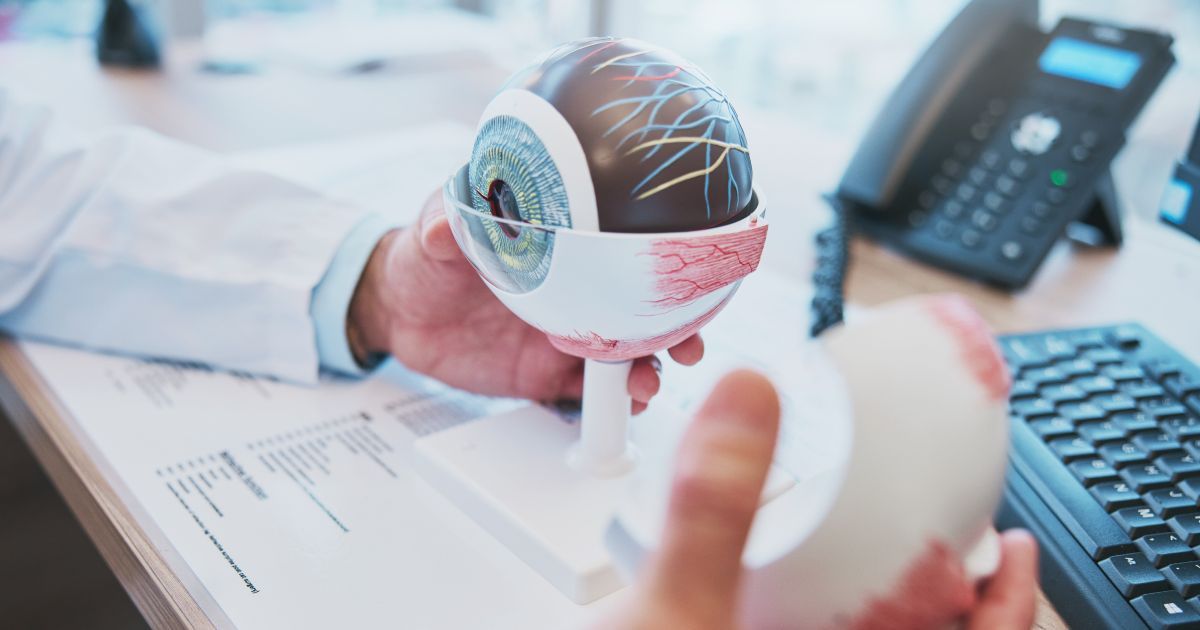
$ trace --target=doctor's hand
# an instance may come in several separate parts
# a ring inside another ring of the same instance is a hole
[[[655,556],[648,562],[623,607],[599,627],[628,629],[683,628],[698,630],[726,630],[734,627],[742,568],[742,553],[774,452],[780,412],[778,397],[770,382],[754,372],[738,371],[723,378],[698,413],[681,442],[662,543]],[[1029,629],[1034,620],[1037,580],[1036,543],[1026,531],[1012,530],[1001,534],[1002,558],[998,571],[976,592],[960,575],[948,570],[945,578],[923,583],[928,602],[905,601],[899,608],[917,615],[909,625],[888,618],[881,627],[925,628],[944,627],[957,622],[970,629]],[[854,619],[849,627],[876,627],[880,619]],[[947,610],[932,602],[956,600],[962,604]],[[946,597],[944,593],[965,593],[966,597]]]
[[[348,321],[348,335],[357,351],[391,353],[405,366],[456,387],[483,394],[509,396],[540,400],[578,399],[582,395],[583,360],[555,350],[545,335],[511,313],[490,291],[459,249],[443,209],[441,195],[436,193],[427,200],[417,225],[388,233],[376,247],[369,260],[352,299]],[[635,361],[628,383],[634,411],[639,413],[659,390],[660,359],[652,356]],[[670,349],[670,355],[678,362],[689,366],[701,360],[704,349],[700,336],[693,336]]]

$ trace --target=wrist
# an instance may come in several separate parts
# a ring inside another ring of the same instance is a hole
[[[374,247],[353,294],[347,315],[346,332],[351,351],[361,366],[371,363],[372,357],[390,352],[391,324],[386,301],[388,262],[393,245],[400,232],[397,228],[385,233]]]

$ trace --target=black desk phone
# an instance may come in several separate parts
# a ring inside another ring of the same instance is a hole
[[[1054,243],[1064,233],[1093,244],[1120,244],[1120,218],[1109,165],[1124,143],[1125,132],[1174,63],[1169,35],[1064,17],[1049,35],[1039,30],[1037,0],[974,0],[964,7],[905,76],[875,119],[842,179],[836,194],[856,230],[925,262],[1010,290],[1025,286]]]

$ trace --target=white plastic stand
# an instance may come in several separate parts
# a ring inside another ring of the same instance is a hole
[[[580,432],[579,442],[573,446],[569,454],[569,463],[581,472],[604,477],[619,476],[632,470],[636,461],[636,455],[629,438],[628,427],[632,399],[627,392],[627,382],[632,365],[632,361],[610,362],[587,360],[585,365]]]
[[[628,435],[630,400],[626,388],[631,362],[607,363],[588,360],[585,365],[583,411],[579,424],[568,423],[546,409],[533,406],[463,424],[416,441],[417,470],[435,487],[573,601],[583,605],[623,586],[603,543],[604,532],[625,490],[636,460]]]

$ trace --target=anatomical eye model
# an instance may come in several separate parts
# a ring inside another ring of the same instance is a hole
[[[607,557],[598,546],[609,512],[595,508],[612,502],[613,494],[591,495],[599,479],[616,480],[632,469],[636,458],[626,433],[630,409],[627,382],[631,360],[667,349],[697,332],[724,308],[743,278],[758,267],[767,233],[765,209],[753,186],[750,148],[730,98],[693,65],[670,52],[634,40],[601,38],[567,43],[513,76],[484,110],[469,161],[445,184],[444,204],[459,247],[497,297],[516,315],[543,332],[560,351],[585,359],[582,422],[564,435],[561,421],[544,411],[525,411],[517,417],[483,419],[457,433],[424,442],[437,477],[453,495],[470,496],[480,522],[505,521],[499,528],[514,549],[542,549],[532,557],[557,560],[543,575],[574,575],[585,582],[558,586],[585,602],[615,587],[594,570],[581,573],[576,551],[591,559]],[[525,513],[521,490],[531,484],[518,479],[587,480],[588,489],[539,487],[538,506]],[[563,532],[594,531],[595,552],[582,553]],[[543,504],[562,506],[542,528]],[[589,503],[573,511],[567,505],[590,495]]]
[[[469,164],[448,186],[446,200],[461,247],[497,295],[513,312],[544,332],[561,351],[607,364],[588,363],[589,386],[603,372],[607,385],[584,392],[584,424],[589,424],[589,404],[612,404],[613,415],[629,404],[623,387],[630,360],[662,350],[692,335],[721,310],[742,278],[758,266],[767,230],[763,208],[754,192],[749,149],[738,116],[727,96],[693,65],[671,53],[634,40],[600,38],[566,44],[512,77],[483,113]],[[584,460],[611,459],[624,448],[624,420],[599,421],[613,427],[612,443],[599,454],[583,449]]]

